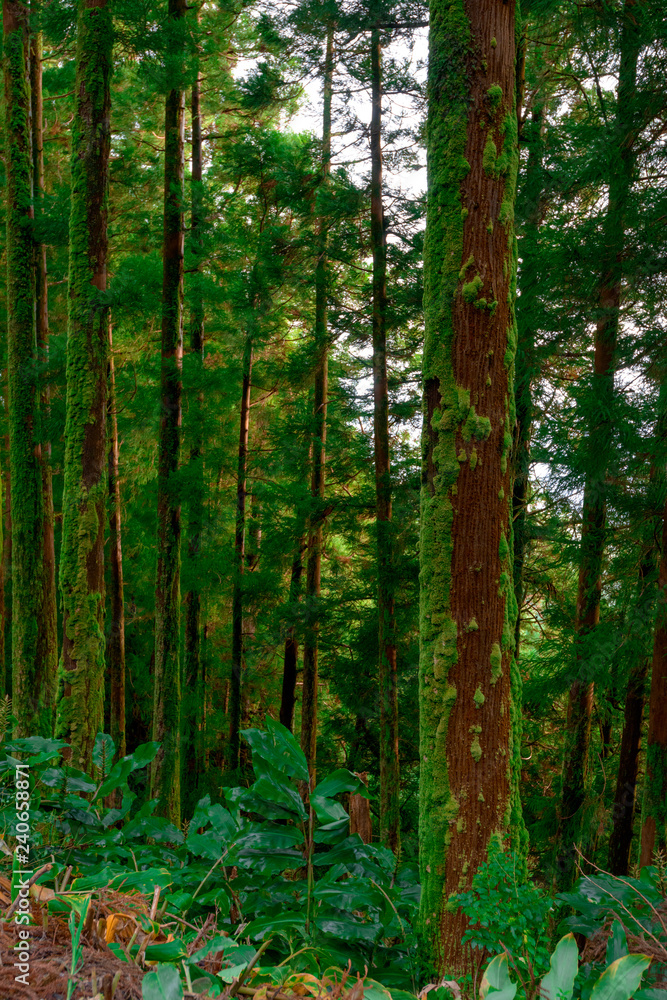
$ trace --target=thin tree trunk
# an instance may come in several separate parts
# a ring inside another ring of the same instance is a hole
[[[177,76],[166,98],[165,115],[164,215],[161,361],[161,414],[159,434],[157,519],[157,561],[155,615],[155,669],[154,680],[153,739],[162,744],[151,770],[151,796],[160,798],[160,811],[178,826],[181,813],[180,763],[181,688],[180,639],[181,504],[176,479],[179,467],[181,432],[183,333],[184,203],[184,144],[185,94],[180,76],[176,70]],[[187,0],[169,0],[168,17],[175,21],[185,16]],[[172,53],[180,63],[184,55],[180,33],[175,32],[177,50]]]
[[[46,432],[50,411],[50,388],[45,380],[40,395],[43,437],[41,450],[42,468],[43,518],[43,583],[44,589],[42,613],[39,624],[39,655],[44,671],[48,675],[53,693],[52,727],[55,723],[55,696],[58,658],[53,497],[51,461],[51,445]],[[45,190],[43,132],[42,65],[42,34],[32,33],[30,43],[33,191],[36,219],[41,215],[41,204]],[[35,250],[36,338],[41,370],[46,374],[49,358],[49,320],[46,246],[37,242]]]
[[[380,838],[382,843],[396,853],[400,850],[400,787],[394,596],[393,548],[390,461],[386,332],[386,316],[387,302],[386,279],[387,260],[382,185],[382,76],[380,31],[374,28],[371,35],[372,112],[370,134],[371,158],[371,239],[373,250],[373,317],[374,439],[378,573],[378,675],[380,706]]]
[[[12,592],[12,689],[13,711],[17,719],[16,736],[52,735],[53,683],[40,657],[38,624],[43,602],[43,554],[41,544],[43,525],[43,499],[41,485],[41,439],[38,366],[34,313],[34,280],[32,228],[31,156],[28,9],[22,2],[3,1],[6,196],[7,200],[7,329],[11,495],[13,504],[12,519]]]
[[[524,840],[514,754],[519,707],[513,700],[515,602],[512,581],[511,516],[512,375],[516,341],[513,294],[516,271],[514,207],[518,163],[515,82],[515,3],[431,1],[430,25],[428,151],[428,210],[424,261],[425,307],[423,461],[421,510],[420,803],[421,935],[435,969],[453,978],[473,971],[472,951],[463,942],[467,919],[449,905],[450,895],[467,889],[494,836],[509,834],[520,850]]]
[[[315,275],[316,290],[314,339],[316,355],[313,414],[312,463],[310,491],[313,504],[308,531],[305,603],[307,620],[304,638],[302,702],[300,743],[308,763],[312,786],[315,779],[317,731],[318,665],[319,601],[321,585],[321,563],[323,536],[323,521],[318,515],[324,497],[325,475],[328,381],[328,345],[327,312],[328,276],[326,221],[319,219],[318,256]],[[322,181],[326,184],[330,171],[331,145],[331,114],[334,61],[334,29],[331,25],[327,35],[324,74],[323,101]]]
[[[293,729],[298,664],[298,637],[295,623],[288,627],[284,648],[283,672],[279,721],[292,732]],[[303,570],[303,554],[305,547],[305,539],[302,534],[297,541],[291,571],[289,597],[290,613],[295,614],[301,588],[301,581]]]
[[[3,664],[5,675],[5,693],[11,693],[13,689],[12,678],[12,610],[13,606],[12,591],[12,531],[11,508],[11,476],[8,463],[10,447],[8,434],[4,440],[4,451],[6,466],[2,473],[2,499],[3,537],[2,560],[3,592],[2,600],[4,612],[4,616],[2,621],[3,631],[2,644],[4,653]]]
[[[228,770],[235,774],[240,772],[241,759],[240,752],[240,736],[242,705],[243,667],[244,652],[243,645],[244,615],[243,610],[243,581],[245,557],[247,490],[246,486],[250,412],[252,360],[252,338],[246,335],[244,350],[237,473],[237,500],[234,557],[234,579],[232,605],[232,666],[229,703],[229,737]]]
[[[201,699],[203,689],[201,654],[201,603],[199,558],[203,524],[203,471],[202,438],[203,398],[201,386],[204,351],[204,303],[200,279],[201,231],[203,220],[202,175],[202,142],[200,96],[200,75],[198,71],[191,92],[192,144],[191,187],[191,250],[195,260],[195,270],[192,278],[190,320],[190,349],[191,377],[194,383],[189,410],[194,437],[190,453],[190,476],[187,563],[189,587],[185,600],[186,607],[184,665],[187,712],[185,730],[184,760],[192,786],[196,789],[199,776],[198,772],[197,735],[204,709]]]
[[[637,0],[625,0],[622,18],[621,53],[614,141],[618,152],[609,180],[609,200],[605,224],[605,247],[607,257],[603,264],[598,297],[599,314],[596,324],[594,348],[594,388],[598,417],[590,429],[587,447],[588,468],[585,475],[575,628],[576,674],[570,689],[567,713],[558,841],[557,882],[560,889],[569,888],[575,876],[575,848],[582,845],[582,823],[587,791],[595,661],[592,651],[591,636],[599,624],[603,561],[606,542],[606,481],[610,459],[609,442],[611,438],[610,415],[613,409],[615,357],[618,332],[626,209],[633,181],[635,154],[633,147],[634,135],[630,109],[634,94],[639,48],[639,38],[634,10]]]
[[[72,194],[70,230],[69,308],[67,352],[67,384],[62,543],[59,581],[63,604],[63,645],[57,723],[57,734],[72,743],[75,765],[89,771],[96,734],[103,727],[105,659],[104,646],[104,539],[106,522],[107,466],[106,420],[108,364],[108,308],[99,300],[107,285],[107,232],[110,132],[110,81],[112,69],[112,13],[105,0],[78,0],[76,109],[72,138]]]
[[[642,807],[639,863],[642,867],[654,862],[655,852],[667,850],[667,500],[662,513],[662,528],[659,553],[657,607],[652,655],[644,784]],[[663,488],[667,480],[664,469],[664,430],[667,417],[665,409],[665,397],[667,393],[667,381],[661,386],[658,440],[662,442],[663,448],[654,467],[658,481]],[[637,708],[635,712],[641,725],[641,711]]]
[[[521,612],[524,595],[524,566],[527,543],[527,507],[529,496],[530,449],[533,416],[532,385],[537,374],[534,355],[535,341],[535,320],[540,282],[539,263],[539,230],[542,219],[543,106],[540,102],[532,111],[530,122],[524,127],[523,138],[528,147],[528,158],[522,194],[524,221],[522,228],[522,248],[521,293],[516,306],[518,337],[515,380],[516,419],[513,455],[513,534],[514,548],[513,577],[517,611],[515,631],[515,659],[519,658],[520,646]]]
[[[116,747],[117,756],[122,759],[126,754],[125,696],[125,639],[124,594],[122,555],[121,504],[119,469],[119,447],[114,362],[112,350],[112,331],[109,325],[109,392],[107,406],[107,416],[109,433],[108,450],[109,547],[111,602],[111,624],[107,652],[107,663],[110,682],[110,734]]]

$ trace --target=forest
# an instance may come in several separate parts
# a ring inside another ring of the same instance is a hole
[[[0,189],[0,572],[0,1000],[425,1000],[667,1000],[667,7],[656,0],[2,0]]]

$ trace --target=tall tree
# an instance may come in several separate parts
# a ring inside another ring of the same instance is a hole
[[[244,648],[243,643],[244,624],[243,603],[243,580],[245,564],[246,536],[247,480],[253,346],[252,335],[248,333],[245,339],[242,369],[242,382],[237,470],[236,512],[234,550],[234,575],[232,605],[232,666],[229,703],[229,748],[227,766],[231,772],[238,774],[240,770],[240,735],[242,704]]]
[[[315,773],[317,737],[318,665],[318,604],[320,595],[323,534],[323,520],[320,515],[325,493],[325,475],[328,385],[328,329],[327,304],[329,280],[329,267],[327,257],[327,221],[323,218],[319,218],[318,253],[315,275],[315,319],[314,342],[316,356],[313,405],[311,488],[312,507],[308,530],[305,597],[307,625],[304,637],[301,727],[301,747],[307,759],[312,782]],[[331,145],[331,117],[334,65],[334,27],[332,23],[327,30],[323,85],[322,180],[325,184],[330,173]]]
[[[185,758],[196,786],[199,756],[197,747],[200,740],[202,705],[204,681],[202,667],[201,632],[201,572],[199,559],[201,549],[204,508],[204,465],[202,423],[204,398],[201,383],[203,373],[205,313],[201,274],[203,211],[202,161],[201,75],[198,66],[191,90],[191,112],[192,134],[190,248],[194,261],[190,293],[189,341],[192,389],[189,402],[189,412],[193,433],[189,459],[190,468],[189,485],[187,567],[189,584],[185,600],[186,610],[184,656],[184,670],[186,702],[188,710],[184,731],[186,736]]]
[[[12,691],[18,736],[52,735],[55,678],[49,671],[50,661],[41,659],[40,624],[44,598],[43,578],[43,505],[41,463],[41,435],[39,397],[39,358],[36,341],[32,186],[31,107],[29,85],[29,46],[28,5],[14,0],[3,0],[5,137],[7,189],[7,305],[10,466],[12,507]]]
[[[110,7],[105,0],[79,0],[77,22],[76,79],[76,113],[72,135],[72,166],[67,364],[67,384],[62,548],[59,579],[63,602],[63,640],[57,725],[58,733],[72,743],[77,766],[89,770],[95,738],[103,723],[104,681],[104,538],[106,521],[107,467],[106,421],[108,350],[108,307],[102,297],[107,285],[107,230],[110,138],[110,82],[112,67],[113,26]]]
[[[378,676],[380,699],[380,840],[397,853],[400,845],[398,713],[394,600],[393,538],[391,522],[392,512],[389,436],[389,412],[386,329],[387,323],[387,245],[383,203],[382,150],[382,50],[380,29],[374,28],[370,36],[372,109],[370,133],[371,159],[371,240],[373,252],[373,301],[372,324],[374,407],[374,439],[378,573]]]
[[[181,808],[180,772],[180,711],[181,705],[180,632],[181,506],[177,481],[181,442],[183,330],[184,213],[184,139],[185,107],[184,72],[186,0],[168,0],[167,66],[171,87],[166,94],[165,117],[163,257],[160,400],[161,404],[158,450],[157,561],[155,600],[155,666],[152,738],[162,744],[151,770],[151,794],[160,799],[160,810],[174,822],[179,823]]]
[[[109,356],[107,413],[108,435],[108,464],[107,468],[108,486],[109,520],[110,607],[111,619],[106,655],[110,692],[110,734],[114,742],[118,757],[122,758],[126,753],[125,696],[126,669],[125,654],[125,618],[122,549],[122,524],[119,461],[120,454],[119,447],[117,407],[115,384],[115,369],[111,326],[109,326]]]
[[[515,607],[512,579],[510,454],[514,413],[512,372],[517,340],[513,306],[516,268],[516,246],[513,224],[518,157],[515,82],[515,4],[491,0],[431,0],[427,142],[428,167],[428,206],[425,255],[424,407],[421,528],[420,803],[421,934],[436,969],[456,975],[471,970],[473,958],[462,941],[466,918],[446,907],[450,895],[469,885],[474,871],[485,859],[490,845],[520,823],[512,728],[519,707],[511,701]]]
[[[44,592],[41,618],[39,625],[39,656],[45,673],[55,681],[58,663],[53,494],[51,459],[51,444],[45,431],[50,412],[50,387],[44,378],[40,398],[43,437],[41,450],[43,505],[43,579]],[[45,187],[44,141],[43,134],[42,33],[33,31],[30,40],[30,77],[32,132],[32,159],[34,214],[39,226]],[[40,368],[43,372],[47,370],[49,358],[49,322],[46,244],[37,240],[35,244],[35,258],[36,334]]]
[[[575,677],[570,688],[567,713],[560,813],[557,881],[561,888],[569,888],[575,874],[575,845],[582,845],[582,815],[586,799],[594,688],[587,661],[590,657],[592,635],[599,623],[603,560],[606,542],[607,478],[610,462],[610,446],[614,404],[614,381],[619,324],[627,207],[635,173],[636,153],[636,125],[633,103],[641,36],[638,25],[636,0],[625,0],[621,15],[620,63],[611,166],[608,176],[609,198],[605,219],[603,257],[598,292],[598,313],[595,326],[593,389],[596,405],[586,444],[587,465],[584,489],[575,628]]]

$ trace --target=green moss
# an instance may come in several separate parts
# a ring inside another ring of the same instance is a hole
[[[474,407],[471,406],[461,431],[462,436],[465,441],[475,440],[480,441],[485,441],[490,437],[491,431],[491,425],[490,418],[486,416],[480,416],[476,414]]]
[[[467,207],[463,207],[461,210],[461,216],[462,220],[464,220],[468,217],[469,211]]]
[[[467,631],[470,632],[478,631],[479,627],[477,622],[475,618],[472,618],[468,623],[467,627]]]
[[[483,168],[486,175],[492,177],[496,175],[496,166],[498,154],[496,145],[491,133],[488,134],[483,153]]]
[[[478,708],[482,706],[485,701],[485,697],[479,685],[478,686],[473,697],[474,702]]]
[[[459,271],[459,280],[464,283],[466,276],[467,270],[474,265],[474,256],[471,254],[468,259],[463,265]]]
[[[477,762],[482,759],[483,753],[482,748],[479,739],[479,735],[475,733],[471,744],[470,751],[473,758]]]
[[[59,700],[57,714],[57,734],[73,744],[77,766],[88,771],[95,738],[103,723],[105,624],[103,543],[106,524],[106,400],[108,352],[108,308],[99,295],[100,279],[106,264],[106,217],[108,210],[108,161],[110,90],[112,62],[113,28],[109,4],[91,9],[81,0],[78,8],[76,66],[76,112],[72,129],[69,295],[67,349],[67,378],[62,546],[59,577],[62,599],[65,640],[59,672]]]
[[[466,461],[467,459],[467,455],[464,449],[461,449],[457,457],[459,462],[462,463]]]
[[[485,798],[482,791],[481,788],[478,794],[478,801],[481,802],[485,802]],[[478,824],[480,821],[478,817],[478,819]]]
[[[497,84],[493,84],[487,91],[490,106],[493,112],[497,111],[501,104],[503,97],[503,92],[501,86]]]
[[[491,683],[495,684],[502,674],[502,654],[500,644],[494,643],[492,646],[492,650],[490,655],[491,673]]]
[[[474,303],[483,285],[483,279],[477,274],[470,282],[463,284],[462,295],[464,300],[469,303]]]
[[[492,37],[491,42],[491,46],[494,50],[497,46],[497,41],[495,37]]]
[[[474,446],[471,451],[470,458],[470,467],[473,471],[475,469],[478,463],[478,454]]]
[[[486,230],[488,233],[492,233],[494,228],[492,220],[487,223]]]

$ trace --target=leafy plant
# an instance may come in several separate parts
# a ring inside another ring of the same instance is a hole
[[[533,978],[528,987],[528,995],[532,998],[539,995],[547,1000],[569,1000],[577,994],[576,984],[579,968],[579,954],[574,936],[571,932],[560,940],[550,959],[550,970],[538,986]],[[607,964],[603,972],[597,975],[587,996],[592,1000],[629,1000],[636,993],[643,975],[652,960],[647,956],[627,953]],[[513,1000],[519,987],[509,979],[508,954],[494,956],[485,972],[480,991],[481,1000]]]
[[[507,954],[521,973],[521,978],[536,979],[545,973],[549,966],[550,927],[549,916],[554,902],[525,878],[523,863],[516,853],[490,850],[489,860],[479,868],[473,877],[471,890],[457,896],[458,904],[468,919],[469,925],[462,939],[480,954],[478,969],[489,955]]]

